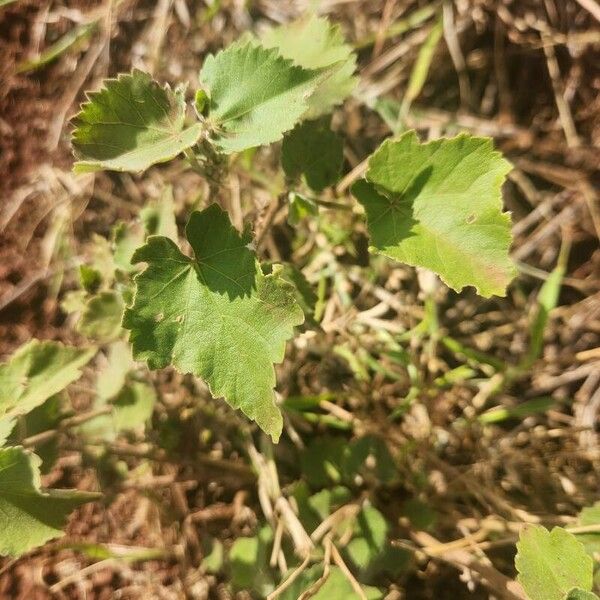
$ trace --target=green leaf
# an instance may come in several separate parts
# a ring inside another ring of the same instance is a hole
[[[220,150],[226,153],[238,152],[251,147],[268,144],[281,139],[283,133],[293,128],[307,110],[307,100],[324,74],[319,70],[306,70],[281,57],[275,50],[266,49],[251,41],[233,44],[215,56],[209,55],[206,59],[200,74],[202,85],[211,94],[207,121],[213,130],[213,141]]]
[[[0,555],[18,556],[29,550],[63,534],[61,530],[69,513],[80,504],[96,499],[100,494],[63,490],[55,490],[41,491],[39,470],[40,460],[36,455],[26,453],[22,447],[0,448]]]
[[[356,58],[351,46],[345,43],[339,25],[332,26],[327,19],[310,15],[310,16],[270,30],[261,38],[264,46],[276,48],[282,56],[293,61],[299,66],[308,69],[334,68],[333,72],[321,82],[308,101],[309,107],[304,118],[315,118],[328,113],[350,95],[356,86],[358,78],[353,76],[356,65]]]
[[[315,191],[321,191],[326,187],[334,184],[339,179],[343,162],[343,145],[341,137],[335,133],[322,120],[316,121],[307,121],[297,126],[288,134],[284,138],[282,146],[282,166],[287,176],[292,179],[296,179],[303,175],[308,186]]]
[[[147,244],[136,251],[134,260],[148,262],[148,268],[135,278],[137,289],[133,305],[125,311],[123,326],[130,330],[134,358],[146,361],[152,370],[172,364],[181,371],[202,377],[216,397],[223,396],[230,405],[241,410],[277,441],[282,428],[282,417],[274,399],[275,373],[273,364],[283,361],[286,341],[293,335],[293,327],[304,322],[302,311],[295,301],[293,287],[280,278],[277,268],[272,274],[264,275],[253,251],[249,248],[251,237],[248,228],[241,236],[232,226],[226,213],[215,204],[200,212],[193,213],[186,228],[186,236],[194,252],[195,258],[185,256],[170,239],[163,237],[150,237]]]
[[[120,295],[116,292],[111,290],[103,291],[89,299],[86,303],[79,322],[78,327],[79,331],[85,335],[100,342],[108,342],[113,340],[118,337],[121,330],[121,323],[124,307],[123,301]]]
[[[542,526],[530,525],[522,530],[517,547],[518,552],[514,562],[519,574],[518,579],[531,600],[563,600],[565,596],[572,588],[577,587],[587,591],[592,589],[593,560],[586,553],[582,544],[570,533],[557,526],[550,532]]]
[[[371,506],[367,505],[362,509],[357,518],[354,530],[354,535],[346,547],[346,551],[354,565],[362,571],[366,571],[369,567],[380,555],[383,551],[386,544],[388,528],[387,523],[381,512]]]
[[[289,203],[288,216],[288,221],[290,225],[294,226],[298,225],[301,220],[309,216],[318,216],[319,213],[318,206],[313,200],[295,192],[290,192],[288,196]]]
[[[360,596],[355,592],[349,580],[337,566],[332,566],[329,571],[329,575],[326,580],[314,595],[310,596],[312,600],[359,600]],[[317,564],[302,572],[302,573],[279,597],[280,600],[297,600],[299,597],[319,580],[323,573],[323,564]],[[384,596],[377,588],[369,586],[361,585],[363,592],[368,600],[381,600]]]
[[[0,365],[0,417],[3,421],[24,415],[44,403],[47,399],[56,394],[81,376],[81,368],[86,365],[96,352],[94,348],[81,349],[67,346],[57,342],[33,340],[17,349],[8,362]]]
[[[231,584],[235,590],[252,590],[264,597],[273,589],[272,577],[269,565],[269,554],[272,543],[272,533],[270,527],[263,527],[255,537],[241,537],[236,539],[231,548],[228,556],[231,575]]]
[[[147,74],[135,69],[131,74],[120,75],[115,79],[105,79],[103,89],[88,94],[88,101],[82,105],[82,111],[72,120],[75,127],[72,142],[78,160],[73,167],[76,172],[87,172],[105,169],[110,170],[140,172],[155,164],[171,160],[198,141],[202,127],[200,122],[184,129],[186,107],[183,87],[172,91],[169,86],[162,87]]]
[[[13,446],[19,444],[19,440],[56,428],[63,418],[62,403],[61,394],[53,396],[24,416],[14,434],[18,431],[18,438],[9,440],[9,445]],[[41,444],[36,444],[35,449],[36,454],[41,460],[41,473],[44,474],[48,473],[57,459],[59,451],[58,438],[55,437]]]
[[[111,400],[112,413],[98,416],[85,423],[80,427],[80,431],[88,438],[110,441],[114,440],[118,433],[124,431],[133,431],[137,429],[142,429],[151,418],[156,400],[156,394],[153,386],[142,382],[134,382],[124,386],[115,398]],[[106,403],[100,399],[95,403],[95,408],[99,408]]]
[[[203,554],[203,558],[200,565],[201,570],[206,573],[216,574],[222,570],[224,559],[224,550],[222,542],[216,538],[205,538],[202,540]]]
[[[502,213],[501,186],[511,167],[493,148],[491,139],[474,137],[464,134],[451,139],[443,139],[421,144],[413,130],[394,140],[386,140],[370,158],[366,178],[353,185],[353,192],[366,211],[368,228],[373,251],[410,265],[425,267],[437,273],[451,287],[458,291],[469,285],[474,286],[482,296],[503,295],[514,274],[514,268],[508,254],[511,238],[509,213]]]
[[[104,401],[115,397],[121,390],[126,382],[127,375],[134,365],[129,344],[123,341],[116,341],[109,346],[105,364],[99,369],[96,384],[96,390],[99,399]]]
[[[593,505],[582,509],[578,516],[577,526],[600,526],[600,501]],[[600,531],[596,532],[582,533],[575,534],[577,539],[582,542],[588,554],[595,556],[597,561],[600,562],[597,557],[600,557]]]
[[[146,236],[142,228],[139,223],[131,223],[119,222],[112,228],[112,258],[113,268],[118,269],[126,273],[131,273],[137,270],[132,263],[132,258],[136,249],[144,243]]]
[[[564,600],[598,600],[598,596],[594,593],[590,591],[586,591],[579,588],[572,588],[567,594],[564,598]]]
[[[140,216],[147,236],[152,235],[159,235],[167,237],[177,242],[178,234],[175,217],[173,191],[172,186],[169,185],[164,188],[160,197],[158,200],[149,202],[140,212]]]

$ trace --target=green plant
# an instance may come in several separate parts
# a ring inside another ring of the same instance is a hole
[[[509,257],[510,216],[502,211],[500,188],[510,167],[488,139],[466,135],[421,143],[414,130],[385,141],[365,162],[364,176],[351,187],[358,204],[350,204],[334,194],[344,165],[343,140],[331,127],[330,112],[354,90],[356,57],[339,32],[324,19],[311,18],[268,32],[262,39],[246,38],[205,59],[200,75],[201,88],[189,95],[185,86],[162,86],[141,70],[107,80],[99,91],[91,93],[74,121],[75,172],[108,170],[138,173],[160,163],[179,159],[210,183],[210,197],[186,220],[185,241],[192,253],[180,250],[171,189],[143,209],[139,223],[115,225],[111,239],[95,238],[89,263],[80,268],[81,288],[64,299],[65,312],[79,315],[77,329],[97,345],[84,350],[47,342],[31,342],[0,367],[0,430],[9,445],[0,450],[0,477],[8,477],[0,493],[3,514],[18,520],[26,535],[19,536],[6,524],[0,537],[0,552],[17,555],[57,535],[69,509],[94,497],[87,494],[39,491],[39,459],[24,449],[53,436],[15,439],[15,424],[53,397],[58,403],[62,392],[81,375],[81,368],[99,352],[94,405],[86,416],[69,416],[53,429],[71,427],[88,440],[110,441],[120,431],[143,427],[152,414],[156,394],[144,366],[156,371],[170,366],[203,379],[213,394],[244,413],[277,442],[283,429],[282,409],[327,421],[318,411],[321,399],[277,402],[275,365],[283,361],[286,344],[299,326],[312,327],[322,313],[323,289],[313,290],[295,265],[262,262],[261,234],[255,237],[250,221],[239,232],[222,206],[222,187],[228,172],[251,160],[251,149],[281,141],[282,184],[272,185],[274,207],[287,205],[290,225],[316,217],[324,210],[340,210],[359,228],[365,214],[371,253],[437,273],[455,291],[471,285],[483,296],[503,295],[515,272]],[[393,460],[382,440],[366,435],[352,443],[333,438],[327,442],[328,459],[314,468],[314,453],[323,453],[323,447],[307,448],[301,460],[310,488],[292,490],[303,528],[343,510],[321,541],[330,558],[326,566],[329,577],[315,567],[297,573],[287,595],[313,587],[317,597],[330,597],[334,587],[343,598],[359,592],[342,575],[347,560],[365,580],[408,563],[405,553],[391,544],[384,516],[367,502],[345,503],[351,486],[360,478],[394,479]],[[243,561],[267,561],[268,531],[237,542],[229,555],[233,584],[267,594],[276,584],[267,566],[258,572]],[[332,227],[328,234],[343,240],[351,233]],[[344,552],[337,551],[335,535],[349,540]],[[280,501],[277,481],[271,481],[272,502]],[[362,596],[380,598],[379,589],[366,587]],[[327,424],[343,430],[344,421],[328,416]],[[358,373],[369,356],[352,357]],[[263,475],[269,470],[255,457],[255,469]],[[261,175],[246,168],[258,180]]]

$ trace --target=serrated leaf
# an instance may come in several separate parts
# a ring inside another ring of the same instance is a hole
[[[36,455],[27,453],[20,447],[0,448],[0,555],[18,556],[29,550],[63,534],[61,530],[69,513],[79,505],[97,498],[99,494],[66,490],[55,490],[41,491],[39,470],[40,460]]]
[[[240,409],[275,439],[279,437],[282,426],[282,417],[274,399],[275,373],[273,364],[283,361],[286,341],[293,335],[293,327],[303,322],[303,315],[293,296],[293,286],[282,280],[276,269],[272,274],[264,275],[253,251],[249,247],[252,237],[247,229],[241,236],[232,226],[226,213],[214,204],[201,212],[193,213],[186,228],[186,236],[194,252],[194,259],[184,255],[170,239],[163,237],[149,237],[147,244],[136,251],[134,260],[148,262],[147,269],[135,278],[137,289],[133,305],[125,311],[123,326],[131,331],[134,358],[147,361],[150,368],[157,369],[171,364],[184,373],[192,373],[204,379],[214,396],[223,397],[232,406]]]
[[[201,133],[200,122],[184,129],[186,107],[183,88],[171,90],[169,86],[162,87],[147,74],[135,69],[131,74],[120,75],[115,79],[105,80],[102,89],[88,94],[88,101],[82,105],[82,111],[73,119],[74,129],[72,143],[78,160],[73,167],[76,172],[87,172],[105,169],[110,170],[140,172],[155,164],[170,160],[197,142]]]
[[[283,58],[275,51],[247,41],[233,44],[216,55],[209,55],[206,59],[200,74],[201,83],[210,95],[208,123],[214,130],[213,141],[220,150],[226,153],[238,152],[248,148],[271,143],[280,139],[285,132],[293,128],[307,110],[307,101],[323,75],[323,71],[304,69]]]
[[[353,193],[365,208],[372,250],[401,262],[430,269],[438,274],[452,288],[459,291],[465,286],[473,285],[482,296],[503,295],[514,274],[514,267],[508,255],[511,238],[509,213],[502,213],[501,186],[511,167],[493,148],[491,139],[475,137],[463,134],[451,139],[443,139],[421,144],[413,130],[394,140],[386,140],[370,158],[366,178],[353,185]]]
[[[283,140],[281,162],[287,176],[294,179],[304,176],[308,186],[315,191],[321,191],[326,187],[334,184],[339,179],[343,162],[343,145],[341,137],[335,133],[322,120],[316,121],[307,121],[295,127]]]
[[[517,547],[518,552],[514,562],[519,574],[518,579],[531,600],[563,600],[565,596],[572,588],[577,587],[583,590],[591,590],[592,586],[593,560],[586,553],[582,544],[570,533],[557,526],[550,532],[542,526],[530,525],[522,530]]]
[[[62,390],[81,376],[81,368],[86,365],[96,352],[95,348],[75,348],[51,341],[40,341],[34,339],[19,348],[11,357],[8,362],[0,365],[0,417],[3,421],[24,415],[43,403],[49,398]]]
[[[321,82],[308,100],[309,108],[304,117],[313,119],[329,112],[351,94],[359,79],[353,75],[356,67],[356,58],[351,46],[345,43],[339,26],[330,24],[326,18],[320,18],[314,15],[269,30],[261,39],[264,46],[276,48],[283,57],[290,59],[296,64],[307,69],[319,69],[335,66],[333,73]]]
[[[78,326],[79,331],[85,335],[95,340],[102,342],[108,342],[117,338],[121,330],[121,323],[124,307],[123,301],[120,295],[116,291],[108,290],[99,293],[90,298],[86,303],[81,316]]]

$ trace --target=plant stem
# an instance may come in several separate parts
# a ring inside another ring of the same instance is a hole
[[[33,435],[22,440],[21,445],[26,448],[36,446],[44,443],[56,437],[59,433],[78,426],[99,416],[112,413],[112,406],[108,405],[101,408],[65,419],[54,429],[49,430]]]

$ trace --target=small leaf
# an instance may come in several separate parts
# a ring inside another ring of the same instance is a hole
[[[242,590],[255,591],[263,598],[273,589],[272,576],[269,566],[269,554],[272,541],[272,533],[269,527],[263,527],[255,537],[240,537],[236,539],[231,548],[228,556],[231,575],[231,584],[235,590]]]
[[[557,526],[550,532],[542,526],[530,525],[522,530],[517,546],[518,552],[514,562],[519,574],[518,579],[531,600],[564,600],[565,595],[575,586],[584,590],[591,590],[592,586],[593,560],[586,553],[582,544],[570,533]]]
[[[360,597],[353,588],[351,583],[341,570],[336,566],[332,566],[329,570],[329,575],[317,592],[310,596],[311,600],[360,600]],[[303,572],[279,597],[279,600],[296,600],[301,597],[304,592],[310,589],[319,580],[323,573],[323,564],[316,564]],[[361,585],[362,590],[368,600],[381,600],[384,596],[377,588],[369,586]]]
[[[58,342],[33,340],[17,349],[8,362],[0,365],[0,418],[9,419],[26,414],[66,387],[81,376],[81,368],[86,365],[96,352],[94,348],[82,349],[65,346]]]
[[[471,284],[482,296],[503,295],[514,274],[514,268],[508,254],[511,239],[509,214],[501,212],[501,186],[511,166],[493,148],[491,139],[474,137],[463,134],[451,139],[441,139],[421,145],[414,131],[409,131],[396,140],[386,140],[370,158],[366,178],[353,185],[353,192],[366,211],[368,228],[373,251],[410,265],[425,267],[437,273],[449,286],[458,291]]]
[[[88,438],[109,441],[114,440],[118,433],[124,431],[134,431],[138,429],[142,429],[151,418],[156,400],[156,394],[154,389],[151,385],[141,382],[134,382],[124,386],[115,398],[110,401],[112,413],[104,415],[100,415],[83,424],[80,428],[81,433]],[[106,403],[99,398],[94,406],[98,409]]]
[[[307,100],[323,76],[322,70],[306,70],[281,57],[275,50],[266,49],[251,41],[235,43],[215,56],[209,55],[206,59],[200,74],[200,80],[210,96],[210,101],[207,121],[214,131],[213,140],[217,147],[225,153],[238,152],[251,147],[268,144],[281,139],[283,133],[293,128],[307,110]]]
[[[102,283],[102,276],[99,271],[87,265],[81,265],[79,269],[79,277],[82,288],[89,293],[96,293]]]
[[[162,87],[147,74],[135,69],[132,74],[122,75],[115,79],[105,80],[102,90],[88,94],[88,101],[82,105],[82,111],[72,120],[75,127],[72,142],[78,160],[73,168],[77,172],[87,172],[105,169],[110,170],[140,172],[155,164],[170,160],[197,142],[201,133],[200,122],[184,129],[186,107],[183,88],[171,90],[169,86]]]
[[[175,216],[174,207],[173,190],[172,186],[168,185],[163,190],[162,194],[158,200],[149,202],[140,212],[140,216],[147,236],[152,235],[159,235],[167,237],[177,242],[178,234]]]
[[[295,226],[303,219],[309,216],[317,216],[319,212],[318,210],[318,206],[313,200],[295,192],[290,192],[289,197],[288,221],[290,225]]]
[[[241,235],[234,229],[224,211],[214,204],[201,212],[193,213],[186,228],[186,235],[195,255],[193,259],[184,255],[170,239],[158,236],[150,237],[147,244],[136,252],[133,260],[148,262],[148,268],[135,278],[137,289],[133,305],[125,311],[123,326],[131,331],[134,358],[147,361],[150,368],[157,369],[171,364],[184,373],[192,373],[205,379],[215,397],[223,396],[230,405],[241,410],[276,440],[282,430],[282,417],[274,399],[275,373],[273,364],[283,361],[286,341],[293,335],[293,327],[302,323],[304,317],[293,296],[293,287],[281,278],[277,269],[264,276],[254,253],[250,248],[251,239],[248,229]]]
[[[78,328],[80,332],[89,337],[101,342],[108,342],[117,338],[121,330],[121,323],[124,307],[122,298],[117,292],[110,290],[103,291],[89,299],[86,303],[79,322]]]
[[[10,445],[18,445],[21,439],[54,429],[58,426],[63,417],[62,404],[62,399],[60,393],[45,401],[42,405],[37,407],[22,418],[16,431],[18,431],[18,438],[9,442]],[[44,474],[48,473],[57,459],[59,450],[58,439],[59,438],[55,437],[45,442],[36,444],[35,449],[36,454],[41,460],[41,473]]]
[[[366,571],[370,566],[382,553],[386,544],[388,528],[387,523],[381,512],[371,506],[367,505],[362,509],[357,518],[354,530],[354,535],[346,547],[346,551],[354,565],[362,571]]]
[[[594,593],[590,591],[586,591],[579,588],[572,588],[567,594],[564,598],[564,600],[598,600],[598,596]]]
[[[128,343],[119,340],[113,343],[109,346],[105,364],[99,368],[96,384],[97,395],[100,400],[104,401],[114,398],[121,390],[126,382],[127,375],[134,366],[131,354],[131,349]]]
[[[222,542],[216,538],[205,538],[202,543],[203,549],[203,558],[200,565],[201,570],[206,573],[214,574],[218,573],[222,570],[224,559],[224,551]]]
[[[0,555],[18,556],[29,550],[63,534],[61,530],[69,513],[79,505],[98,498],[100,494],[63,490],[55,490],[41,491],[39,470],[40,460],[36,455],[27,453],[20,447],[0,448]]]
[[[582,509],[578,516],[577,525],[580,526],[600,526],[600,501],[593,505]],[[600,557],[600,531],[595,532],[581,533],[575,534],[577,539],[582,542],[588,554],[595,556],[598,563],[598,557]]]
[[[303,175],[308,186],[315,191],[321,191],[326,187],[334,184],[339,179],[343,162],[343,145],[341,137],[335,133],[322,121],[306,121],[298,126],[284,137],[282,148],[282,166],[287,176],[294,179]]]
[[[345,43],[339,25],[332,26],[326,18],[320,18],[312,15],[310,16],[270,30],[262,38],[262,43],[267,47],[276,48],[281,55],[306,69],[334,68],[332,74],[320,82],[317,88],[308,101],[309,109],[303,117],[313,119],[329,112],[351,94],[359,79],[353,75],[356,67],[356,58],[351,46]]]
[[[113,227],[112,234],[112,257],[113,267],[127,273],[134,273],[138,268],[132,264],[132,258],[137,248],[143,244],[146,236],[142,228],[139,223],[131,223],[119,222]]]

